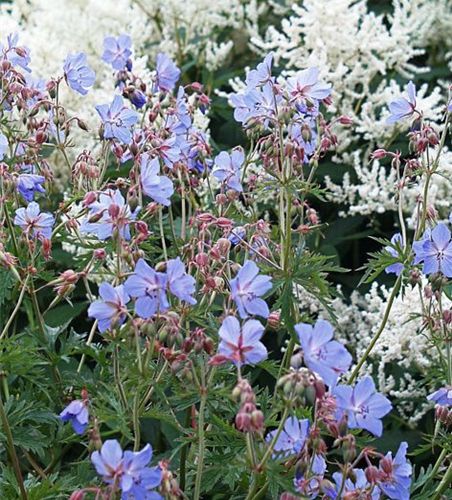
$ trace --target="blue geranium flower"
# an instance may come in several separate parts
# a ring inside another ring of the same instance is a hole
[[[405,88],[408,95],[408,99],[403,97],[396,99],[389,104],[390,115],[386,121],[389,124],[393,124],[407,117],[412,116],[416,109],[416,90],[415,86],[411,80]]]
[[[415,254],[415,258],[414,263],[417,264],[423,261],[423,273],[427,275],[440,272],[449,278],[452,277],[452,248],[451,235],[450,231],[444,223],[439,223],[431,232],[427,231],[422,240],[413,243],[413,247]]]
[[[138,120],[138,116],[136,112],[124,106],[124,102],[121,96],[115,95],[111,105],[105,104],[96,106],[95,108],[99,114],[103,122],[105,130],[104,135],[105,139],[110,139],[114,138],[126,144],[130,144],[132,140],[131,128]]]
[[[347,385],[339,385],[334,388],[333,393],[337,402],[339,414],[345,414],[348,418],[348,426],[352,429],[360,428],[368,431],[378,437],[382,435],[383,428],[381,419],[391,411],[392,406],[388,399],[381,394],[376,392],[374,381],[370,376],[366,376],[353,388]]]
[[[158,311],[162,312],[169,308],[169,304],[166,293],[167,277],[165,273],[157,272],[146,263],[143,259],[139,259],[135,267],[134,274],[128,278],[124,284],[124,288],[129,295],[137,299],[135,303],[135,311],[137,315],[144,319],[149,319]]]
[[[22,174],[18,176],[18,181],[17,185],[19,193],[29,202],[33,201],[35,193],[44,193],[45,191],[42,185],[45,181],[45,177],[40,175],[30,174]]]
[[[75,400],[70,403],[60,414],[60,419],[64,422],[68,421],[72,421],[72,425],[75,432],[80,435],[84,433],[87,426],[89,422],[89,415],[87,406],[85,402],[81,400]]]
[[[174,89],[176,84],[179,79],[181,72],[179,68],[175,64],[166,54],[160,53],[157,55],[156,66],[156,75],[155,90],[159,90],[163,92],[169,92]]]
[[[269,317],[269,309],[264,299],[260,298],[272,288],[272,281],[271,277],[264,275],[259,275],[259,267],[252,261],[248,259],[239,271],[236,277],[230,281],[231,293],[231,297],[236,303],[240,317],[245,319],[249,314],[254,315],[258,315],[264,318]]]
[[[264,327],[258,320],[250,320],[244,323],[241,328],[237,317],[229,316],[224,319],[218,333],[221,339],[218,348],[218,353],[229,359],[236,365],[257,364],[267,358],[268,354],[266,347],[260,340],[264,332]]]
[[[295,325],[295,330],[299,338],[305,363],[313,371],[319,374],[327,385],[334,386],[337,382],[339,376],[348,370],[352,360],[351,356],[345,347],[339,342],[332,340],[334,332],[332,325],[328,321],[322,320],[318,320],[314,326],[302,323]]]
[[[131,48],[132,41],[129,35],[124,34],[116,38],[109,36],[104,39],[104,52],[102,56],[102,60],[110,64],[116,70],[122,70],[126,65],[128,60],[132,53]]]
[[[124,322],[127,310],[126,305],[129,302],[130,298],[125,291],[123,286],[121,285],[114,287],[106,281],[99,286],[99,293],[102,300],[96,301],[91,304],[88,309],[88,316],[98,320],[98,326],[101,333],[112,327],[118,327]]]
[[[160,174],[160,163],[159,158],[149,159],[149,154],[143,154],[141,158],[141,173],[140,178],[144,194],[148,196],[158,203],[168,207],[171,204],[170,199],[174,192],[173,182],[167,177]]]
[[[216,178],[219,181],[227,186],[227,188],[232,189],[238,192],[242,192],[243,188],[240,182],[240,168],[243,164],[245,160],[245,156],[243,152],[239,150],[234,150],[229,154],[223,151],[215,158],[215,162],[212,171],[212,176]]]
[[[278,438],[274,447],[275,456],[280,455],[287,456],[300,454],[303,449],[309,435],[310,425],[310,421],[307,419],[300,420],[292,416],[287,419],[285,423],[284,428]],[[269,442],[273,439],[277,431],[276,430],[269,433],[266,438],[266,441]]]
[[[67,57],[63,68],[66,81],[70,88],[85,96],[88,92],[88,88],[92,86],[95,80],[95,72],[87,65],[87,56],[83,51],[74,55],[70,54]]]
[[[179,257],[177,259],[169,260],[167,263],[167,283],[170,292],[181,300],[185,301],[193,305],[195,305],[197,301],[192,296],[195,291],[195,279],[190,275],[186,273],[184,264]]]

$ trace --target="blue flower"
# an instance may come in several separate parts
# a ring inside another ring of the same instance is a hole
[[[149,319],[158,311],[162,312],[168,309],[169,305],[165,290],[167,282],[167,276],[163,273],[157,272],[148,265],[143,259],[139,259],[136,265],[134,274],[128,278],[124,284],[125,291],[132,297],[137,298],[135,305],[135,311],[137,315],[144,319]]]
[[[390,115],[386,121],[389,124],[393,124],[405,118],[411,116],[415,112],[416,108],[416,90],[415,86],[411,80],[405,88],[408,95],[408,99],[403,97],[396,99],[389,104]]]
[[[267,82],[261,89],[254,88],[248,89],[243,93],[231,94],[230,98],[232,104],[235,109],[234,114],[234,119],[239,122],[246,124],[250,119],[262,121],[264,126],[267,127],[269,120],[275,116],[276,112],[276,105],[281,101],[282,97],[280,94],[275,94],[274,87],[271,82]]]
[[[136,89],[131,92],[128,93],[128,97],[132,103],[133,104],[138,108],[140,109],[146,104],[147,100],[145,94],[141,91],[137,89]]]
[[[238,319],[232,316],[228,316],[224,320],[219,330],[219,335],[221,339],[218,348],[218,353],[229,359],[236,365],[257,364],[267,358],[268,355],[266,347],[260,341],[264,331],[263,325],[258,320],[250,320],[244,323],[241,329]]]
[[[178,143],[178,138],[175,134],[163,140],[156,137],[154,140],[155,145],[153,151],[164,163],[168,168],[172,169],[175,162],[179,161],[181,153]]]
[[[370,376],[366,376],[353,388],[347,385],[339,385],[334,388],[333,393],[337,402],[339,414],[345,414],[348,418],[348,427],[352,429],[365,429],[379,438],[382,434],[383,427],[381,419],[391,411],[392,406],[388,399],[381,394],[376,392],[374,381]]]
[[[169,92],[174,89],[176,84],[179,79],[181,72],[180,70],[166,54],[160,53],[157,55],[156,66],[156,75],[155,90],[159,90],[163,92]]]
[[[30,202],[26,208],[18,208],[15,213],[14,224],[22,228],[23,231],[27,234],[31,234],[39,239],[45,238],[50,239],[52,234],[52,227],[55,220],[52,214],[46,213],[41,213],[39,205],[35,202]]]
[[[109,189],[99,195],[99,201],[89,205],[90,211],[90,216],[88,220],[83,221],[81,226],[80,231],[95,234],[101,241],[110,238],[116,231],[122,239],[130,240],[130,223],[135,220],[140,209],[138,206],[133,213],[119,190]]]
[[[367,480],[364,470],[360,469],[353,469],[353,473],[357,480],[353,481],[349,478],[346,478],[344,483],[344,478],[342,473],[336,471],[333,475],[333,478],[336,484],[336,489],[328,489],[326,492],[329,498],[336,500],[336,499],[353,498],[359,499],[364,498],[371,500],[378,500],[380,497],[380,493],[378,489],[374,488],[372,489],[372,486]],[[371,496],[367,494],[372,490]],[[338,498],[339,492],[342,492]]]
[[[162,480],[162,471],[157,467],[153,468],[147,467],[152,458],[152,449],[149,444],[139,452],[134,452],[128,451],[124,452],[123,465],[123,475],[121,478],[122,500],[163,500],[161,496],[156,491],[150,491],[159,486]]]
[[[122,500],[156,500],[161,497],[156,492],[150,491],[160,484],[162,477],[161,469],[148,467],[148,465],[152,458],[152,449],[149,444],[139,452],[133,452],[129,451],[123,452],[119,443],[115,440],[106,440],[100,451],[96,451],[92,454],[91,459],[97,471],[103,478],[107,484],[116,484],[122,492]]]
[[[40,175],[30,174],[21,174],[18,178],[18,185],[17,183],[19,193],[29,202],[33,201],[35,193],[45,193],[45,190],[42,185],[45,181],[45,177]]]
[[[327,98],[331,93],[331,85],[318,81],[319,73],[319,69],[315,67],[298,72],[294,77],[287,78],[287,87],[291,96],[295,101],[299,101],[313,105],[318,101]]]
[[[67,57],[63,68],[66,81],[70,88],[85,96],[88,92],[88,88],[92,86],[95,80],[95,72],[88,66],[86,54],[82,52],[74,55],[70,54]]]
[[[271,72],[272,74],[272,66],[274,54],[269,52],[266,56],[263,62],[259,63],[255,69],[249,71],[246,77],[245,83],[248,88],[251,88],[264,85],[265,84],[272,79]]]
[[[312,499],[317,498],[321,491],[321,482],[326,471],[327,467],[326,461],[322,455],[315,455],[312,463],[312,467],[308,476],[306,477],[297,471],[294,481],[295,490],[300,493],[307,495]]]
[[[430,401],[432,401],[441,406],[452,406],[452,386],[447,386],[442,388],[441,388],[428,396],[427,399]]]
[[[119,327],[125,320],[127,310],[126,305],[129,302],[130,298],[125,291],[123,286],[121,285],[114,287],[106,281],[99,286],[99,293],[102,300],[93,302],[88,309],[88,316],[98,320],[99,331],[102,333],[108,329],[114,327]]]
[[[406,457],[406,453],[408,446],[406,442],[402,442],[394,459],[392,457],[392,453],[390,452],[381,460],[379,469],[380,473],[380,478],[379,487],[383,493],[393,500],[410,500],[410,494],[412,468]]]
[[[2,161],[4,157],[8,150],[9,145],[6,136],[4,135],[0,132],[0,161]]]
[[[252,261],[248,259],[239,271],[236,277],[230,281],[231,293],[231,297],[235,302],[237,306],[239,314],[241,318],[246,318],[248,314],[254,315],[258,315],[266,319],[269,315],[269,309],[265,301],[259,297],[266,293],[272,288],[271,277],[264,275],[259,275],[259,267]]]
[[[452,277],[452,252],[451,235],[450,231],[444,223],[440,223],[430,232],[426,232],[422,240],[413,243],[413,248],[415,252],[415,258],[414,263],[417,264],[423,261],[423,273],[427,275],[440,272],[449,278]]]
[[[242,192],[243,190],[240,180],[240,168],[243,164],[245,160],[245,156],[243,152],[239,150],[234,150],[229,154],[223,151],[216,157],[212,172],[212,176],[222,183],[223,183],[230,189],[232,189],[238,192]]]
[[[400,259],[400,254],[398,250],[394,247],[403,245],[402,235],[399,233],[397,233],[392,236],[391,241],[391,246],[386,246],[385,249],[391,256],[395,258]],[[390,265],[385,268],[385,271],[387,274],[391,273],[395,273],[398,277],[404,269],[403,263],[397,262]]]
[[[295,325],[295,330],[299,338],[305,363],[313,371],[319,374],[327,385],[334,386],[337,382],[339,376],[343,373],[348,370],[352,360],[351,356],[345,347],[339,342],[332,340],[334,332],[331,324],[325,320],[318,320],[314,326],[302,323]]]
[[[128,60],[132,53],[131,49],[131,36],[123,34],[116,38],[109,36],[104,39],[104,52],[101,59],[112,66],[116,70],[121,70],[125,67]]]
[[[117,95],[116,94],[110,106],[106,104],[95,106],[95,108],[99,114],[104,124],[104,137],[107,139],[115,138],[126,144],[130,144],[132,140],[131,128],[138,120],[138,116],[136,112],[124,106],[124,102],[121,96]]]
[[[310,421],[306,419],[299,420],[292,416],[287,419],[283,429],[278,438],[274,447],[274,457],[281,454],[281,455],[286,456],[297,455],[301,453],[304,447],[309,434],[310,426]],[[266,438],[266,442],[271,442],[277,432],[276,430],[269,433]]]
[[[181,300],[185,301],[193,305],[194,305],[198,302],[192,296],[195,292],[195,279],[190,275],[185,272],[185,267],[181,259],[178,257],[177,259],[169,260],[167,263],[167,282],[170,292]]]
[[[45,80],[41,79],[35,79],[29,74],[25,74],[26,87],[28,95],[26,102],[27,106],[30,108],[35,105],[39,101],[45,99],[45,92],[46,84]]]
[[[83,434],[89,422],[89,415],[87,406],[85,402],[80,400],[75,400],[70,403],[60,414],[60,419],[64,422],[68,421],[72,421],[72,425],[75,433],[79,434]]]
[[[174,192],[173,182],[168,177],[160,175],[160,163],[158,157],[151,160],[149,160],[149,154],[143,154],[141,158],[141,173],[140,178],[144,194],[148,196],[158,203],[168,207],[171,203],[170,198]]]
[[[18,43],[19,34],[17,33],[7,35],[7,45],[5,48],[0,42],[0,51],[3,51],[10,63],[14,66],[18,66],[27,72],[31,72],[31,70],[28,66],[31,60],[30,55],[30,49],[25,46],[19,46]]]

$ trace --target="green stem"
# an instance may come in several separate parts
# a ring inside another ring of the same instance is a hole
[[[393,305],[394,300],[400,288],[402,281],[402,274],[400,274],[395,284],[388,301],[381,325],[371,341],[368,347],[355,368],[352,373],[347,383],[351,385],[359,373],[360,370],[367,359],[385,328]]]
[[[186,443],[181,447],[180,460],[180,465],[179,470],[180,474],[179,485],[181,490],[183,491],[185,490],[186,476],[186,463],[188,452],[189,445]],[[191,408],[190,406],[185,409],[184,428],[186,428],[189,426],[191,417]]]
[[[135,437],[134,446],[134,451],[138,451],[140,447],[140,438],[141,440],[140,434],[139,411],[139,407],[140,407],[139,403],[140,399],[139,396],[139,392],[138,390],[135,396],[133,411],[133,421]]]
[[[451,462],[442,480],[435,491],[435,493],[433,497],[432,496],[432,500],[439,500],[442,496],[449,488],[452,482],[452,462]]]
[[[1,340],[6,336],[7,332],[20,308],[22,304],[25,294],[30,275],[27,275],[26,279],[24,283],[20,294],[16,305],[5,326],[3,330],[0,335],[0,340]]]
[[[442,449],[441,453],[436,462],[426,482],[425,482],[421,492],[425,491],[427,487],[435,477],[441,465],[447,454],[447,450],[446,449]]]
[[[167,251],[164,233],[163,222],[163,213],[162,206],[159,206],[159,226],[163,251],[165,260],[166,262],[168,259]]]
[[[195,482],[195,487],[194,500],[199,500],[200,496],[200,491],[202,482],[202,478],[204,462],[205,446],[204,423],[204,415],[206,406],[207,398],[207,392],[205,387],[203,393],[201,397],[201,401],[200,405],[198,423],[198,432],[199,446],[198,459],[197,472]]]
[[[1,396],[0,399],[0,418],[4,427],[8,450],[10,455],[13,467],[18,483],[21,494],[22,500],[28,500],[28,498],[20,468],[20,464],[15,450],[13,438],[11,430]]]
[[[258,466],[258,470],[262,470],[265,464],[270,457],[272,453],[282,431],[288,416],[289,412],[289,408],[286,406],[282,415],[280,424],[273,437],[268,448],[267,449],[261,461]]]

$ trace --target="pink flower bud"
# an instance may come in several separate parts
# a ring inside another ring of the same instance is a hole
[[[101,260],[105,259],[107,254],[105,249],[95,249],[93,253],[93,257],[96,259]]]
[[[222,366],[229,362],[230,361],[229,358],[221,354],[217,354],[211,358],[210,359],[208,363],[211,366]]]
[[[352,118],[345,116],[341,116],[339,119],[339,123],[341,123],[343,125],[352,125],[353,122]]]
[[[87,193],[86,194],[82,202],[83,206],[85,206],[85,207],[89,206],[96,201],[97,201],[97,194],[94,192],[91,191]]]
[[[385,149],[378,149],[371,153],[371,158],[376,159],[382,159],[386,157],[388,153]]]

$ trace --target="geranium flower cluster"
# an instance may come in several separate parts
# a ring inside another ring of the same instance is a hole
[[[73,500],[87,498],[132,500],[192,498],[198,500],[224,490],[228,496],[244,495],[249,500],[264,498],[270,485],[281,498],[359,498],[404,500],[421,487],[436,500],[442,497],[451,474],[446,451],[421,483],[414,481],[406,442],[397,438],[391,451],[379,452],[369,441],[395,430],[388,417],[394,406],[376,387],[372,374],[361,371],[389,318],[390,309],[364,354],[334,338],[334,305],[327,273],[341,271],[315,248],[325,226],[316,207],[324,198],[324,189],[315,180],[321,160],[339,146],[337,131],[352,124],[348,116],[329,117],[332,87],[319,77],[319,68],[308,67],[284,79],[273,74],[273,53],[248,73],[242,89],[231,96],[235,119],[243,127],[250,145],[216,152],[194,117],[205,112],[211,102],[198,82],[186,84],[182,70],[169,55],[159,52],[146,80],[137,69],[130,35],[106,36],[101,60],[114,71],[115,90],[107,101],[96,103],[98,147],[79,151],[71,133],[75,126],[86,132],[85,122],[64,108],[63,89],[85,96],[90,94],[97,76],[83,52],[68,55],[58,74],[41,85],[28,79],[30,52],[11,35],[1,49],[2,102],[0,185],[1,192],[0,261],[11,303],[0,336],[6,354],[27,353],[20,369],[12,354],[1,375],[0,415],[10,459],[14,493],[26,500],[28,483],[58,489]],[[443,306],[451,269],[449,228],[430,213],[426,199],[419,202],[418,223],[410,245],[401,209],[400,230],[369,263],[369,276],[384,271],[396,274],[393,301],[404,280],[425,274],[431,280],[430,301],[421,312],[440,353],[446,382],[429,397],[441,407],[450,405],[452,361],[448,344],[451,315]],[[61,157],[73,182],[64,197],[54,189],[50,152]],[[418,113],[414,86],[408,86],[408,98],[391,104],[391,123]],[[330,320],[302,313],[298,292],[299,288],[321,300]],[[422,124],[409,135],[417,150],[437,142],[435,133]],[[439,433],[452,418],[441,409],[436,412]],[[401,170],[400,154],[377,152],[394,158],[394,168]],[[37,428],[17,436],[35,418]],[[25,417],[18,418],[12,407],[17,401]],[[151,467],[153,448],[160,459],[157,467]],[[18,430],[10,431],[12,419],[17,419]],[[401,197],[407,173],[402,170]],[[37,402],[28,400],[35,389]]]

